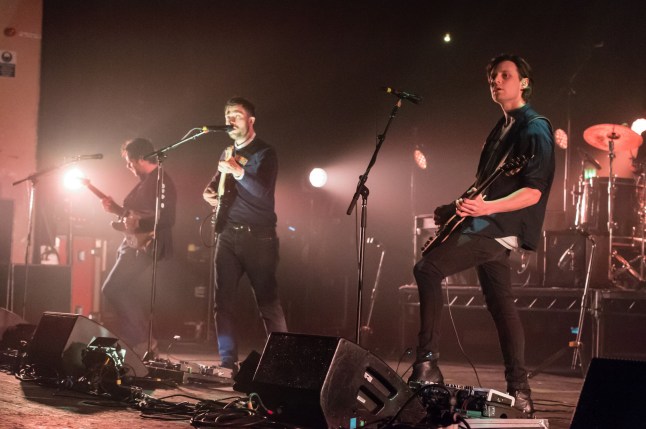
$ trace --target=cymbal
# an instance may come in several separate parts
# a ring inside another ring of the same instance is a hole
[[[585,130],[583,134],[584,140],[589,144],[594,147],[602,150],[609,151],[609,143],[612,139],[614,151],[623,151],[638,148],[643,142],[643,138],[627,126],[614,124],[599,124],[590,127]]]

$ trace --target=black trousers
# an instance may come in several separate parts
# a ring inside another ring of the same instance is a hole
[[[426,352],[439,353],[440,332],[443,303],[442,281],[447,276],[452,275],[475,266],[488,310],[491,314],[495,323],[504,360],[506,381],[509,390],[528,389],[527,374],[524,355],[525,341],[524,332],[511,288],[511,276],[509,262],[510,251],[493,239],[476,235],[460,233],[456,230],[447,240],[433,249],[414,266],[414,274],[418,287],[420,302],[420,317],[421,321],[418,342],[419,348]]]
[[[250,281],[259,312],[263,321],[267,335],[272,332],[286,332],[287,328],[283,309],[279,298],[276,272],[279,256],[278,251],[279,241],[273,228],[255,230],[243,227],[235,228],[228,225],[218,238],[215,253],[215,318],[220,359],[224,365],[238,361],[236,318],[239,311],[235,306],[236,296],[240,279],[246,273]]]

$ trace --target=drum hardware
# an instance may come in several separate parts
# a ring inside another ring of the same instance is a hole
[[[627,272],[642,282],[643,274],[637,272],[627,260],[620,255],[614,247],[615,235],[620,225],[615,220],[615,201],[617,190],[617,180],[613,171],[613,162],[615,158],[615,151],[620,151],[636,149],[643,143],[642,137],[625,125],[608,124],[599,124],[587,128],[583,134],[584,140],[589,144],[594,147],[608,152],[609,166],[609,173],[607,187],[607,226],[609,250],[608,259],[608,278],[613,284],[617,284],[617,275]],[[640,265],[640,272],[643,273],[644,247],[642,240],[642,251],[639,257]],[[621,267],[617,268],[613,266],[613,259],[618,261]],[[640,221],[640,226],[643,236],[644,223]],[[643,208],[643,201],[638,201],[639,206]],[[584,194],[579,199],[579,204],[584,199]],[[628,207],[629,212],[634,207]],[[635,234],[631,231],[631,235]]]
[[[612,258],[616,259],[622,267],[614,267],[613,278],[617,279],[617,276],[625,272],[626,272],[640,282],[644,281],[642,275],[635,270],[632,265],[636,263],[644,257],[641,254],[629,262],[625,258],[618,254],[617,250],[612,250]]]

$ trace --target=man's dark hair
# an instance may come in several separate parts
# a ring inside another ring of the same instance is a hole
[[[154,152],[154,147],[152,143],[148,140],[144,138],[137,138],[126,141],[121,147],[121,153],[124,158],[127,153],[129,160],[136,160],[143,159],[144,156]],[[154,164],[158,162],[154,157],[147,160]]]
[[[527,87],[522,90],[522,97],[525,102],[528,102],[532,95],[534,83],[533,79],[531,66],[521,57],[517,55],[504,53],[496,56],[490,60],[486,67],[487,79],[491,79],[491,74],[492,72],[498,64],[504,61],[511,61],[516,65],[521,79],[526,78],[528,81]]]
[[[250,101],[245,98],[241,97],[232,97],[226,102],[225,107],[225,112],[228,107],[239,105],[243,107],[249,116],[255,117],[255,106]]]

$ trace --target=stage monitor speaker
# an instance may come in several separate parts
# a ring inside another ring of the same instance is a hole
[[[588,369],[577,405],[571,421],[570,429],[615,428],[632,428],[645,427],[642,407],[638,405],[643,399],[643,388],[646,383],[646,362],[612,359],[594,358]]]
[[[37,326],[32,339],[27,349],[28,361],[42,371],[60,376],[80,376],[88,372],[82,362],[82,352],[95,337],[105,337],[118,338],[107,329],[92,320],[80,315],[66,313],[44,312]],[[144,377],[148,374],[148,370],[141,360],[127,344],[120,340],[118,344],[125,350],[125,367],[127,376]]]
[[[26,324],[26,321],[16,314],[3,308],[0,308],[0,338],[3,338],[5,331],[9,328],[16,326],[20,324]]]
[[[370,425],[396,415],[405,404],[400,416],[404,421],[419,420],[426,416],[421,403],[400,377],[384,362],[366,350],[343,338],[286,333],[272,333],[267,341],[253,378],[252,384],[266,406],[274,411],[273,417],[284,422],[316,428],[358,427]]]

